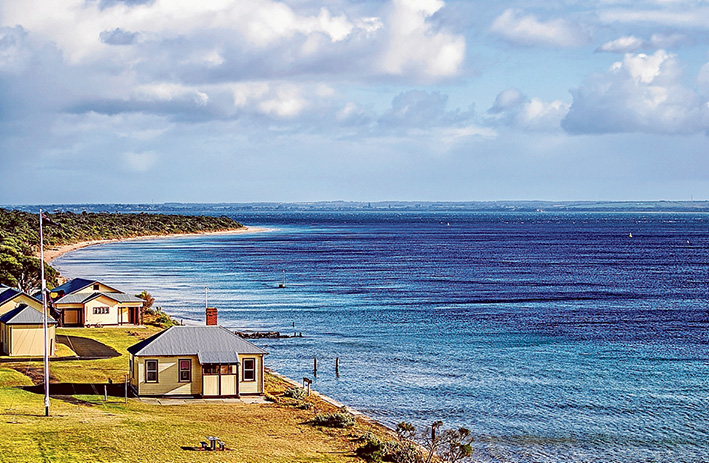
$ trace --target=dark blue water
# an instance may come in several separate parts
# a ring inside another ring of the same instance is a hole
[[[209,286],[209,304],[219,308],[220,323],[240,330],[302,331],[303,338],[261,341],[269,351],[267,365],[293,378],[312,377],[312,358],[319,358],[314,388],[390,425],[406,419],[420,426],[441,418],[448,427],[467,425],[476,437],[475,456],[482,461],[549,462],[709,462],[709,304],[707,289],[709,257],[709,214],[669,214],[417,213],[286,213],[265,215],[246,212],[236,218],[250,225],[270,227],[270,232],[130,241],[77,250],[54,261],[65,276],[97,278],[135,293],[147,288],[165,310],[187,321],[203,317],[204,287]],[[284,269],[288,287],[277,289]],[[334,360],[340,358],[340,378],[335,377]]]

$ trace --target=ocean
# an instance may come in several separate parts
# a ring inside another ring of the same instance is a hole
[[[474,457],[484,462],[709,462],[709,213],[584,213],[425,211],[241,211],[233,217],[249,226],[268,228],[264,232],[125,241],[81,249],[57,258],[53,264],[67,277],[95,278],[133,293],[148,290],[164,310],[187,323],[202,323],[206,293],[209,305],[218,307],[220,324],[239,330],[302,333],[302,337],[254,341],[269,350],[266,365],[296,380],[312,378],[314,388],[390,426],[405,420],[421,427],[441,419],[446,427],[466,426],[475,436]],[[313,358],[318,362],[317,376],[313,376]],[[335,373],[335,358],[339,358],[339,378]],[[278,288],[285,271],[286,288]]]

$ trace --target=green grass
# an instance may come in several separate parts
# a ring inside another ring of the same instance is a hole
[[[136,399],[129,399],[127,405],[122,398],[110,397],[106,403],[102,395],[82,395],[51,399],[50,417],[44,417],[43,395],[28,392],[18,387],[32,384],[29,379],[11,368],[11,364],[1,364],[0,369],[0,462],[248,462],[252,463],[343,462],[360,461],[353,454],[357,437],[372,427],[362,422],[347,430],[315,427],[308,423],[317,413],[330,412],[336,409],[314,397],[307,398],[314,406],[308,410],[289,405],[289,400],[259,405],[213,403],[163,406],[144,403]],[[52,362],[50,368],[61,382],[105,382],[106,378],[122,379],[127,369],[127,354],[112,360]],[[108,344],[120,352],[140,339],[127,333],[139,330],[105,328],[85,330],[58,330],[59,334],[84,335]],[[208,435],[218,436],[233,450],[225,452],[205,452],[182,450],[183,446],[197,446]],[[289,384],[269,374],[266,385],[268,392],[278,398]],[[144,336],[155,331],[146,329]]]

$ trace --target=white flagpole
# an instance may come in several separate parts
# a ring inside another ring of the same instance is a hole
[[[49,416],[49,407],[50,403],[49,396],[49,369],[48,346],[48,325],[47,314],[48,310],[47,303],[47,294],[45,277],[44,264],[43,239],[43,214],[41,208],[39,211],[39,222],[40,226],[39,230],[40,240],[40,257],[41,279],[41,286],[43,309],[43,323],[44,345],[44,382],[45,396],[44,400],[45,408],[45,416]]]

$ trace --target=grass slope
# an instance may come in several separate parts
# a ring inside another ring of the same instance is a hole
[[[262,463],[325,462],[346,462],[361,461],[353,455],[357,437],[367,431],[383,432],[376,427],[363,421],[348,429],[319,428],[308,423],[317,413],[333,411],[335,407],[315,397],[308,398],[311,408],[293,406],[293,402],[281,397],[279,402],[255,405],[213,402],[165,406],[146,403],[136,399],[129,399],[126,405],[121,398],[111,397],[104,403],[102,395],[82,395],[51,398],[50,417],[44,417],[43,395],[28,392],[18,387],[33,384],[29,379],[11,368],[18,367],[41,366],[41,362],[0,363],[0,462],[237,462]],[[102,329],[59,329],[58,333],[91,337],[113,347],[124,355],[113,359],[85,361],[51,362],[51,374],[62,382],[105,382],[108,377],[121,382],[128,365],[126,347],[153,333],[155,329],[136,330],[106,328]],[[208,434],[220,437],[231,450],[226,452],[206,452],[183,450],[185,446],[198,446]],[[267,375],[266,387],[269,394],[278,398],[289,385],[275,376]]]

